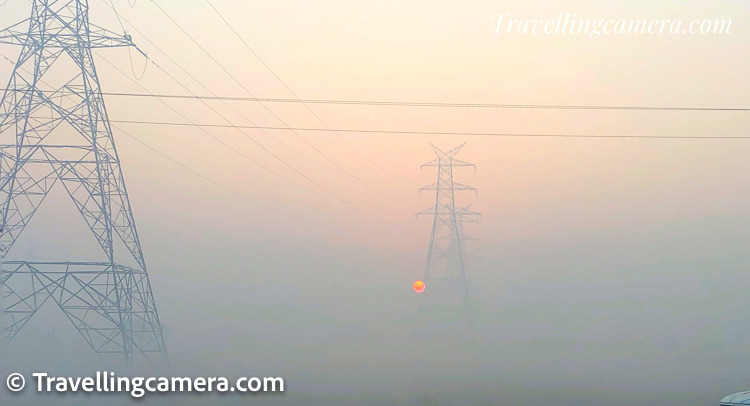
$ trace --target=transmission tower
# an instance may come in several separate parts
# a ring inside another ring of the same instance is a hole
[[[2,276],[7,337],[12,340],[45,303],[55,302],[98,356],[109,365],[132,365],[135,357],[167,361],[166,347],[106,110],[92,53],[92,49],[134,46],[129,36],[114,33],[90,23],[88,0],[32,0],[31,17],[0,32],[0,43],[23,46],[0,105],[0,258],[5,258],[53,186],[58,182],[63,185],[103,250],[102,261],[72,262],[32,262],[21,260],[5,260]],[[129,266],[122,264],[123,259],[133,264]]]
[[[465,241],[470,238],[465,235],[463,225],[467,222],[477,222],[476,217],[481,214],[472,210],[467,206],[456,206],[455,191],[476,191],[476,188],[461,184],[454,181],[453,167],[475,167],[475,165],[456,159],[455,155],[462,149],[465,143],[447,152],[443,152],[434,145],[430,144],[438,157],[421,167],[438,167],[437,182],[419,189],[420,191],[427,190],[436,192],[435,205],[417,214],[433,216],[433,225],[423,280],[427,286],[433,281],[442,279],[451,282],[457,282],[465,299],[468,299],[468,285],[466,267]]]

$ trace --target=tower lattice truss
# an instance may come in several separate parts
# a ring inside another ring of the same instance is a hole
[[[37,262],[10,260],[4,261],[2,278],[7,338],[13,339],[46,302],[56,304],[100,358],[109,364],[131,364],[135,358],[166,359],[167,354],[161,327],[107,114],[92,54],[92,49],[134,46],[129,36],[114,33],[89,23],[88,0],[32,0],[31,17],[0,32],[0,43],[20,45],[22,49],[0,104],[0,255],[5,258],[54,185],[60,183],[70,196],[104,253],[101,261],[79,262]],[[118,261],[123,258],[134,265],[127,266]]]
[[[468,283],[467,278],[465,241],[471,239],[464,232],[464,223],[475,222],[480,213],[471,210],[469,206],[456,206],[455,195],[457,191],[475,191],[477,189],[454,181],[454,167],[475,167],[473,164],[456,159],[455,155],[462,149],[465,143],[445,153],[431,144],[437,158],[421,166],[424,167],[437,167],[437,180],[432,184],[424,187],[419,190],[435,191],[436,197],[434,206],[417,214],[433,216],[433,225],[424,275],[425,284],[432,280],[445,279],[457,283],[464,294],[468,296]]]

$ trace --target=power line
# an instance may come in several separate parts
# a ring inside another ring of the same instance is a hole
[[[236,129],[266,152],[301,176],[320,188],[330,194],[326,189],[312,180],[262,145],[239,128],[213,108],[207,105],[211,110],[228,123],[229,126]],[[308,188],[282,175],[259,163],[233,147],[222,141],[212,134],[203,131],[212,138],[241,156],[265,170],[294,184],[314,193],[318,192]],[[113,64],[100,55],[98,56],[135,84],[144,90],[148,91],[142,86],[134,81]],[[186,87],[173,76],[163,69],[157,63],[151,62],[177,83],[190,92],[190,90]],[[192,123],[192,121],[174,108],[163,101],[158,100],[163,104],[182,117]]]
[[[313,144],[291,128],[282,118],[277,115],[264,103],[259,104],[265,109],[282,124],[291,130],[297,136],[319,154],[350,176],[370,189],[399,202],[406,204],[413,205],[386,193],[372,186],[346,169],[316,147]],[[256,96],[249,90],[233,75],[221,64],[199,43],[169,14],[155,0],[151,0],[153,4],[174,24],[206,55],[225,73],[244,90],[252,97]]]
[[[518,133],[497,133],[463,132],[419,131],[395,130],[360,129],[342,129],[308,128],[297,127],[292,130],[298,131],[316,131],[327,132],[331,131],[355,133],[368,133],[383,134],[406,135],[438,135],[461,136],[506,137],[562,138],[604,138],[615,139],[619,138],[628,139],[695,139],[721,140],[734,139],[750,139],[750,136],[693,136],[677,135],[673,136],[665,135],[632,135],[586,134],[540,134]],[[125,120],[110,120],[111,122],[127,124],[157,125],[172,126],[204,127],[227,128],[233,128],[233,126],[218,124],[207,124],[145,121]],[[241,128],[246,128],[272,130],[291,130],[290,128],[284,127],[260,126],[237,126]]]
[[[303,217],[299,217],[264,204],[218,182],[208,177],[177,160],[160,151],[138,138],[129,133],[117,126],[112,126],[123,134],[155,153],[184,169],[212,184],[251,203],[293,219],[298,220],[322,227],[327,228],[331,228],[340,230],[355,231],[351,229],[346,229],[339,227],[316,222]]]
[[[296,220],[302,220],[308,222],[310,222],[309,220],[294,216],[264,204],[245,195],[230,188],[225,186],[218,182],[206,176],[169,156],[146,143],[117,126],[112,126],[123,134],[164,158],[174,163],[184,169],[224,190],[252,203],[274,212],[291,217]],[[310,223],[325,227],[333,227],[328,225],[312,222]]]
[[[262,207],[289,217],[323,227],[330,228],[335,228],[341,230],[345,229],[316,222],[301,218],[285,212],[275,209],[223,185],[163,153],[117,126],[113,125],[117,130],[140,144],[190,172],[223,189],[242,198]],[[228,145],[208,132],[207,134],[229,148],[257,165],[286,180],[311,192],[319,193],[315,191],[297,183],[273,171],[258,163],[232,147]],[[100,55],[97,55],[103,60],[109,64],[119,72],[129,79],[131,79],[114,65]],[[0,57],[11,63],[14,63],[2,53]],[[170,106],[165,104],[168,107],[184,118],[187,118]],[[110,123],[115,121],[110,120]]]
[[[264,147],[239,129],[242,127],[234,125],[227,119],[211,107],[211,109],[217,114],[230,124],[226,128],[234,128],[239,130],[247,137],[267,152],[298,174],[325,192],[332,197],[344,203],[369,216],[400,228],[404,228],[403,226],[392,222],[368,211],[360,207],[332,192],[320,184],[298,170]],[[202,131],[221,144],[263,169],[295,185],[312,192],[317,193],[318,192],[304,186],[280,174],[261,164],[207,131],[203,127]],[[117,71],[143,90],[149,92],[146,88],[130,78],[115,65],[100,55],[98,56]],[[163,104],[170,109],[189,122],[192,123],[190,119],[162,100],[158,100]],[[191,91],[183,85],[175,78],[152,61],[152,63],[167,74],[170,78],[189,91]],[[10,59],[1,54],[1,57],[12,63]],[[153,97],[157,96],[149,93]],[[195,127],[201,127],[196,124]],[[391,197],[395,200],[401,200]],[[10,90],[15,92],[15,89]],[[112,10],[117,13],[115,9]]]
[[[329,125],[320,117],[303,101],[296,94],[270,67],[253,49],[209,0],[205,0],[209,5],[225,24],[245,46],[289,93],[293,96],[295,101],[302,103],[309,112],[322,124],[327,128],[330,129]],[[387,173],[396,178],[404,180],[409,183],[416,184],[404,178],[394,174],[371,159],[334,131],[333,132],[336,136],[350,148],[372,164]]]
[[[120,15],[116,8],[105,0],[102,0],[105,5],[111,8],[118,17],[118,20],[124,21],[140,35],[144,39],[149,43],[167,59],[196,83],[212,95],[217,96],[214,92],[178,63],[124,17]],[[301,157],[310,161],[326,169],[336,172],[339,171],[324,165],[300,152],[266,131],[261,131],[266,135],[291,151],[297,154]],[[197,98],[196,94],[162,67],[154,62],[153,59],[149,58],[152,63],[181,87],[187,91],[195,98]],[[253,121],[229,104],[224,101],[222,103],[247,121],[252,125],[256,125]],[[139,94],[145,97],[155,97],[161,99],[170,97],[161,97],[150,92],[147,94]],[[220,116],[220,114],[203,101],[203,104]],[[239,130],[244,136],[250,138],[250,136]]]
[[[403,226],[399,225],[361,208],[348,200],[332,192],[320,184],[290,165],[258,143],[255,142],[267,152],[283,163],[298,174],[334,198],[369,216],[403,229]],[[202,131],[220,143],[241,156],[269,172],[305,189],[310,190],[300,184],[289,179],[254,160],[245,154],[226,143],[207,131],[203,127]],[[123,72],[113,64],[99,55],[99,57],[142,89],[148,91],[144,87],[131,79]],[[200,127],[187,117],[163,101],[160,101],[166,106],[196,127]],[[229,123],[225,128],[240,128],[240,127]]]
[[[645,111],[699,111],[748,112],[750,108],[722,107],[685,107],[663,106],[627,106],[605,105],[567,105],[545,104],[514,104],[480,103],[428,102],[356,100],[312,99],[300,99],[260,57],[218,11],[209,0],[205,0],[230,29],[243,43],[250,51],[288,91],[292,94],[295,98],[267,98],[251,97],[217,96],[206,87],[198,83],[213,95],[211,96],[160,94],[148,94],[109,92],[103,92],[102,95],[130,97],[147,97],[213,100],[286,103],[385,106],[422,107],[466,108],[517,109],[549,109],[572,110],[622,110]],[[161,50],[131,23],[119,14],[111,5],[104,0],[104,4],[113,9],[117,16],[124,21],[182,70],[194,80],[198,81]],[[160,7],[155,3],[188,37],[200,47],[200,45]],[[13,89],[0,89],[2,91],[13,91]],[[311,109],[312,114],[322,121]]]
[[[158,51],[168,60],[206,91],[213,96],[218,98],[214,92],[178,63],[152,41],[134,25],[123,16],[106,0],[101,0],[105,5],[113,10],[118,17],[118,20],[124,21],[127,24]],[[305,159],[328,170],[338,173],[344,173],[323,164],[307,156],[266,131],[261,131],[272,139],[296,154]],[[193,98],[199,98],[197,95],[162,67],[150,59],[151,63],[168,76],[180,86],[191,94]],[[226,101],[222,101],[223,104],[244,119],[248,121],[251,125],[255,125],[253,121]],[[154,97],[152,92],[148,94],[139,94],[145,97]],[[154,96],[158,98],[170,98],[157,95]],[[246,137],[250,136],[239,130]],[[213,109],[204,102],[202,103],[213,110]]]
[[[222,141],[212,134],[204,130],[202,131],[212,138],[231,150],[236,153],[265,170],[304,189],[314,193],[320,193],[285,177],[257,162],[240,151]],[[143,86],[134,81],[118,68],[101,55],[97,55],[103,60],[121,74],[143,89],[146,90]],[[179,115],[189,121],[191,120],[185,116],[171,106],[160,100],[159,101],[164,105]],[[0,57],[11,63],[14,63],[2,53]],[[123,130],[121,131],[130,137],[135,139],[135,138]],[[21,68],[25,71],[27,70]]]
[[[296,173],[304,178],[331,196],[343,202],[368,215],[389,223],[397,225],[355,205],[348,200],[339,196],[309,177],[293,166],[275,154],[246,133],[239,127],[235,125],[228,119],[204,101],[202,101],[203,104],[229,124],[233,128],[237,130],[266,152]],[[208,56],[233,79],[241,86],[243,85],[227,71],[204,49],[170,16],[154,1],[155,5],[171,20]],[[241,155],[247,159],[272,173],[285,179],[299,186],[301,185],[261,165],[217,138],[211,134],[206,132],[210,136]],[[210,92],[210,89],[204,85],[167,55],[151,41],[146,38],[148,42],[153,45],[164,55],[187,74],[202,87]],[[403,204],[414,205],[387,194],[367,184],[353,175],[349,173],[343,168],[339,166],[344,171],[375,191]],[[195,96],[192,91],[159,65],[152,61],[153,64],[184,89]],[[140,31],[130,23],[119,15],[119,13],[110,2],[110,7],[117,16],[119,20],[125,21],[141,35]],[[188,121],[193,122],[160,99],[159,101],[177,113]],[[285,144],[264,130],[262,131],[271,137],[286,146]],[[137,86],[151,94],[149,91],[139,84],[133,81]],[[242,114],[237,112],[243,117],[249,121],[254,125],[254,123]],[[115,67],[120,73],[127,77],[122,71]],[[229,106],[233,111],[238,111]],[[245,89],[250,95],[249,90]],[[287,124],[282,121],[285,126]],[[338,166],[334,161],[333,163]],[[133,80],[128,77],[129,80]]]
[[[227,191],[242,198],[262,207],[294,219],[301,220],[316,225],[327,228],[333,228],[341,230],[354,231],[355,230],[332,226],[304,219],[282,211],[273,208],[232,189],[227,187],[163,153],[117,126],[113,125],[116,129],[133,140],[186,170]],[[204,130],[202,131],[225,146],[264,169],[302,188],[315,193],[319,193],[293,181],[273,171],[250,158],[241,152],[220,140],[212,134]],[[335,195],[332,196],[375,218],[396,226],[401,227],[401,226],[381,218],[362,209]],[[101,55],[97,55],[103,60],[127,78],[132,81],[127,75]],[[167,104],[162,101],[163,104],[185,119],[189,119]],[[0,57],[11,63],[14,63],[4,55],[0,53]],[[145,90],[140,84],[133,82]],[[236,128],[236,126],[226,126],[229,127]],[[109,120],[110,124],[115,121]],[[122,124],[128,121],[121,121]],[[21,69],[27,72],[23,67]],[[199,126],[197,123],[193,126]]]
[[[539,109],[562,110],[609,110],[644,111],[710,111],[733,112],[748,112],[750,108],[718,107],[685,107],[663,106],[623,106],[601,105],[558,105],[536,104],[498,104],[464,103],[422,102],[347,100],[317,99],[260,98],[255,97],[209,96],[162,94],[146,94],[111,92],[104,92],[103,95],[121,97],[150,97],[182,99],[259,102],[318,104],[352,105],[389,106],[416,107],[467,108],[514,109]],[[13,90],[11,89],[0,89],[1,90]]]
[[[259,167],[278,177],[279,177],[295,185],[312,192],[320,193],[284,176],[261,164],[242,152],[228,144],[204,129],[202,131],[210,137],[232,151],[241,156],[245,159],[255,164]],[[103,60],[124,76],[143,89],[147,91],[143,86],[134,81],[112,63],[100,55],[97,56]],[[190,123],[198,125],[191,120],[186,116],[165,102],[160,100],[160,102],[186,120]],[[234,126],[228,125],[230,129]]]

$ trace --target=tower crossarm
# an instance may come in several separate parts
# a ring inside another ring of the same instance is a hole
[[[455,221],[458,223],[478,223],[478,221],[476,219],[470,218],[457,217]]]
[[[462,149],[465,144],[465,142],[457,147],[451,150],[444,152],[432,144],[430,144],[437,157],[431,161],[430,161],[420,166],[423,167],[439,167],[447,165],[450,165],[455,167],[460,166],[474,166],[476,165],[467,162],[455,159],[455,155]]]
[[[89,36],[91,43],[90,48],[102,48],[125,47],[131,46],[139,50],[132,40],[131,36],[127,34],[118,34],[98,26],[94,24],[90,24],[90,32]]]
[[[20,22],[0,31],[0,44],[24,45],[27,32],[22,30],[21,31],[22,27],[29,25],[30,19],[25,19]]]
[[[435,158],[433,160],[421,165],[421,167],[439,167],[441,164],[440,158]]]
[[[470,241],[468,240],[475,241],[479,241],[479,239],[475,237],[467,235],[468,234],[462,234],[461,236],[461,240],[466,241]],[[452,237],[448,235],[440,237],[441,240],[450,240]],[[469,255],[465,253],[464,255],[467,256]]]
[[[435,207],[431,207],[416,213],[416,216],[424,215],[428,215],[433,216],[436,214],[436,210]]]
[[[445,216],[450,216],[454,215],[454,211],[453,211],[448,208],[442,207],[438,210],[434,206],[417,213],[417,215],[428,215],[432,216],[436,215]],[[482,216],[479,212],[474,211],[464,208],[456,209],[455,214],[459,221],[464,220],[459,217],[467,216]]]
[[[79,46],[80,37],[71,32],[67,32],[63,31],[58,33],[50,32],[37,33],[39,32],[18,32],[14,26],[0,31],[0,44],[23,45],[29,40],[34,44],[44,44],[45,48],[74,48]],[[131,46],[137,48],[133,42],[131,36],[126,34],[121,35],[93,25],[88,37],[90,44],[90,48],[103,48],[126,47]]]
[[[447,165],[449,164],[454,167],[474,167],[476,170],[476,165],[471,163],[455,159],[455,158],[437,158],[420,166],[423,167],[438,167],[442,165]]]
[[[473,167],[476,169],[476,165],[471,163],[455,159],[456,158],[452,158],[450,162],[450,164],[454,167],[464,167],[468,166]]]
[[[459,190],[471,190],[475,191],[478,190],[474,187],[473,187],[455,182],[453,182],[453,186],[452,188],[454,191]],[[438,181],[427,186],[423,187],[419,189],[420,191],[427,190],[439,190],[439,188]]]
[[[481,218],[481,213],[478,212],[470,209],[469,207],[461,207],[456,210],[456,215],[461,216],[473,216],[471,215],[480,216]]]
[[[89,23],[88,32],[81,33],[76,31],[70,26],[61,23],[58,27],[40,27],[31,19],[27,19],[0,31],[0,44],[23,45],[28,43],[45,48],[60,48],[69,49],[81,46],[81,38],[86,38],[88,42],[87,48],[108,48],[132,46],[142,53],[133,42],[131,36],[127,34],[119,34],[99,26]],[[24,29],[25,25],[29,29]]]

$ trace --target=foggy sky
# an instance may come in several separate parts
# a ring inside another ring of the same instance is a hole
[[[750,140],[676,140],[521,138],[338,133],[341,137],[391,174],[373,165],[331,132],[268,131],[297,152],[257,130],[207,129],[212,134],[268,168],[314,192],[265,171],[196,128],[114,124],[154,148],[229,189],[277,210],[271,211],[211,183],[114,130],[119,153],[175,376],[282,376],[289,392],[279,396],[148,396],[143,404],[468,405],[623,405],[628,404],[711,405],[727,394],[749,389],[747,340],[750,224]],[[297,1],[249,2],[214,0],[215,4],[259,55],[300,98],[475,103],[747,107],[750,82],[747,78],[750,12],[739,2],[462,1]],[[556,134],[747,136],[747,112],[689,112],[478,109],[315,105],[309,107],[332,128]],[[478,226],[467,230],[480,240],[467,243],[474,258],[469,265],[476,335],[450,314],[425,314],[425,298],[411,291],[413,281],[422,277],[432,221],[413,215],[434,203],[434,195],[417,189],[434,181],[435,169],[419,167],[434,158],[429,141],[446,150],[468,141],[458,158],[476,164],[478,169],[456,169],[456,180],[479,188],[459,198],[483,214]],[[509,12],[519,18],[551,18],[570,11],[592,18],[732,18],[732,34],[709,36],[497,36],[491,15]],[[43,371],[58,375],[87,376],[104,369],[57,308],[46,306],[10,344],[0,344],[0,373]],[[202,1],[160,0],[160,4],[256,97],[292,97]],[[100,259],[96,243],[62,188],[55,188],[11,252],[8,258],[73,260]],[[216,95],[250,96],[148,1],[139,1],[134,8],[115,0],[119,12]],[[148,65],[143,80],[132,82],[101,58],[105,58],[131,78],[144,68],[144,58],[122,49],[96,51],[98,73],[105,91],[159,94],[188,94],[158,68]],[[157,100],[106,96],[111,120],[186,121]],[[10,395],[2,389],[2,404],[101,403],[102,396]],[[152,59],[198,95],[209,94],[131,28],[133,39]],[[300,104],[271,103],[266,105],[291,127],[324,127]],[[224,123],[223,119],[196,100],[165,100],[196,123]],[[258,103],[229,102],[257,125],[283,125]],[[28,2],[12,0],[0,9],[0,25],[6,27],[28,16]],[[120,33],[116,17],[101,1],[91,1],[91,21]],[[251,137],[349,204],[328,194],[252,143]],[[237,124],[251,124],[224,104],[210,100],[211,106]],[[0,59],[0,81],[6,81],[13,66]],[[2,45],[0,52],[14,61],[20,48]],[[353,175],[349,176],[306,143],[301,136]],[[114,404],[130,404],[125,395],[105,398]]]

